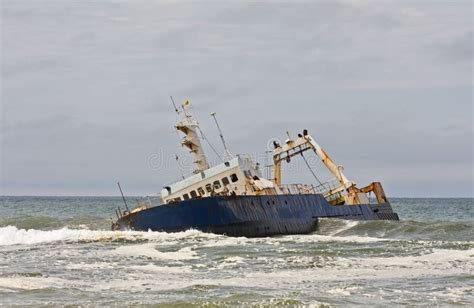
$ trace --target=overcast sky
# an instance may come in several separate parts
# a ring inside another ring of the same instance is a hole
[[[120,180],[127,194],[141,195],[159,192],[164,185],[180,178],[180,172],[174,159],[175,152],[182,158],[183,173],[191,170],[172,125],[176,119],[169,100],[170,94],[179,102],[189,99],[204,131],[217,149],[222,150],[210,113],[216,111],[232,153],[260,154],[265,151],[269,140],[274,137],[284,139],[287,130],[294,135],[305,127],[345,170],[347,176],[362,186],[374,180],[382,181],[389,196],[444,197],[473,196],[473,9],[471,1],[110,1],[49,1],[1,0],[1,195],[117,195],[116,181]],[[285,182],[310,182],[311,174],[301,165],[283,176]],[[206,147],[210,159],[215,161],[215,155]]]

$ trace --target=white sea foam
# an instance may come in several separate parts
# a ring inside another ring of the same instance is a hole
[[[355,293],[361,288],[355,287],[350,287],[348,288],[335,288],[327,290],[326,293],[332,294],[335,295],[349,296],[353,293]]]
[[[188,274],[193,272],[191,267],[189,266],[179,266],[175,267],[169,266],[158,266],[154,264],[150,263],[146,265],[142,265],[132,266],[129,268],[140,272],[151,273],[155,274],[159,273],[160,275],[165,274],[174,274],[172,275],[181,274]]]
[[[28,230],[22,229],[12,226],[8,226],[6,227],[0,228],[0,246],[23,244],[27,245],[60,241],[75,240],[88,239],[97,237],[100,235],[104,236],[107,233],[87,230],[71,230],[66,228],[58,230],[45,231],[32,229]]]
[[[239,256],[229,256],[231,257],[227,257],[220,261],[220,262],[216,267],[216,268],[221,269],[227,268],[234,267],[238,265],[241,265],[245,263],[244,261],[245,259]]]
[[[433,251],[429,253],[417,256],[400,256],[385,258],[380,257],[370,258],[370,264],[376,265],[405,268],[420,269],[444,269],[442,270],[457,268],[456,262],[463,262],[463,268],[467,270],[468,268],[474,270],[474,249],[464,250],[433,249]],[[367,259],[354,259],[352,260],[357,261],[360,263],[367,263]]]
[[[65,266],[66,269],[75,270],[94,270],[101,269],[99,270],[111,269],[115,268],[116,264],[109,262],[98,262],[90,263],[80,262],[82,263],[69,264]]]
[[[203,243],[202,243],[201,247],[209,247],[207,248],[213,247],[234,246],[240,246],[238,247],[244,246],[251,242],[251,239],[243,237],[233,237],[219,236],[215,238],[210,238],[207,242]]]
[[[174,233],[157,232],[111,231],[105,231],[63,228],[61,229],[47,231],[32,229],[27,230],[18,228],[14,226],[0,227],[0,246],[17,245],[30,245],[34,244],[55,242],[62,241],[95,241],[123,239],[130,240],[140,239],[161,242],[165,241],[169,243],[175,241],[186,239],[192,240],[201,237],[212,239],[218,238],[218,235],[208,234],[195,230],[189,230],[184,232]]]
[[[154,259],[169,260],[185,260],[196,259],[197,255],[195,251],[193,251],[191,247],[185,247],[177,251],[163,252],[158,250],[155,243],[145,243],[147,244],[132,245],[128,245],[119,247],[113,252],[116,254],[127,256],[142,257],[146,257]]]
[[[277,287],[283,283],[291,285],[307,285],[311,289],[311,282],[317,283],[320,281],[342,281],[358,279],[370,280],[404,278],[405,279],[443,276],[449,273],[449,275],[465,275],[474,272],[474,249],[466,250],[452,250],[436,249],[431,252],[423,255],[415,256],[396,257],[354,258],[338,258],[332,267],[328,267],[293,270],[285,270],[277,269],[267,272],[260,272],[248,273],[243,277],[235,278],[232,283],[243,283],[249,286],[263,286],[261,282],[265,282],[266,287]],[[338,292],[338,290],[333,290],[333,292]]]
[[[73,285],[81,289],[98,291],[103,290],[111,290],[120,291],[133,289],[137,291],[142,291],[146,290],[157,291],[186,288],[195,285],[217,285],[221,286],[275,289],[296,290],[302,289],[308,291],[324,282],[330,282],[351,281],[355,279],[370,280],[401,278],[406,279],[443,276],[449,271],[449,275],[464,275],[473,271],[474,249],[466,250],[452,250],[434,249],[428,253],[417,256],[407,256],[364,258],[338,258],[329,266],[298,269],[283,269],[279,266],[267,271],[238,271],[231,277],[220,275],[212,278],[195,269],[192,264],[179,266],[158,265],[148,261],[142,265],[132,264],[125,270],[122,279],[111,278],[99,283],[92,283],[86,278],[81,281],[72,281],[40,277],[10,277],[0,278],[0,289],[12,290],[19,289],[38,289],[52,287],[66,287]],[[172,252],[164,252],[157,250],[155,243],[123,246],[111,252],[114,254],[125,255],[134,257],[143,256],[167,262],[171,259],[177,259],[186,260],[196,258],[196,253],[193,247],[188,247]],[[228,270],[228,266],[235,266],[250,261],[240,256],[229,256],[213,264],[218,273],[222,270]],[[305,255],[298,259],[296,255],[288,258],[277,258],[259,259],[276,263],[311,263],[312,259]],[[341,286],[332,286],[327,290],[328,294],[347,296],[360,291]],[[107,270],[107,265],[101,261],[96,264],[87,265],[82,263],[73,265],[67,268],[90,270],[98,269]],[[463,290],[451,289],[452,297],[463,297],[469,289]],[[125,265],[126,263],[120,262],[115,265]]]
[[[29,290],[33,290],[51,288],[55,287],[58,288],[62,287],[67,284],[67,281],[59,278],[55,278],[33,277],[20,277],[15,276],[11,277],[0,277],[0,290],[5,291]]]
[[[344,226],[330,233],[329,236],[334,236],[342,233],[350,229],[351,229],[356,226],[361,222],[357,221],[342,220],[342,221],[344,224]]]
[[[205,240],[200,242],[200,247],[242,246],[249,244],[269,244],[278,246],[285,242],[292,241],[297,243],[338,242],[347,242],[364,243],[390,241],[398,241],[394,239],[378,238],[354,235],[350,236],[336,236],[340,233],[355,226],[358,222],[348,222],[346,226],[334,232],[334,235],[322,235],[318,234],[302,235],[292,235],[274,238],[252,238],[252,239],[241,237],[238,238],[206,233],[196,230],[190,230],[176,233],[154,232],[150,231],[146,232],[122,231],[105,231],[81,229],[72,229],[66,228],[48,231],[31,229],[27,230],[18,228],[14,226],[9,226],[0,228],[0,246],[15,245],[27,245],[65,241],[106,241],[123,239],[128,240],[147,240],[155,242],[166,243],[167,245],[176,244],[184,240],[188,241],[192,243],[198,240]]]
[[[394,241],[398,241],[394,239],[379,238],[353,235],[349,236],[322,235],[318,234],[311,234],[309,235],[303,235],[305,236],[298,235],[294,235],[286,236],[282,238],[275,238],[274,240],[288,241],[292,241],[298,243],[307,243],[328,242],[343,242],[366,243],[377,242]]]

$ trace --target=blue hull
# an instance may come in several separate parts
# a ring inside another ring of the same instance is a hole
[[[275,195],[273,196],[250,196],[214,197],[184,201],[180,203],[156,206],[142,211],[126,215],[119,219],[115,225],[115,229],[124,230],[178,232],[190,229],[195,229],[207,232],[235,236],[256,237],[287,234],[307,234],[316,230],[318,219],[328,217],[355,220],[399,220],[398,215],[394,213],[389,203],[381,204],[354,205],[350,206],[344,205],[334,206],[329,204],[322,195]]]

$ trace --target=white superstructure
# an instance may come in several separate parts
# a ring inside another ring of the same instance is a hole
[[[196,168],[192,175],[180,181],[167,186],[161,191],[161,204],[168,204],[193,199],[215,196],[271,195],[290,194],[322,194],[332,204],[345,204],[352,205],[369,203],[368,193],[374,192],[379,202],[383,203],[385,196],[380,183],[373,183],[366,187],[359,189],[354,182],[350,180],[344,175],[342,166],[336,165],[322,147],[304,130],[295,141],[290,138],[282,145],[274,142],[273,159],[273,176],[271,180],[263,178],[259,165],[250,156],[232,155],[228,150],[223,136],[214,114],[212,114],[216,122],[225,150],[225,161],[218,165],[210,167],[200,141],[198,133],[200,131],[199,124],[189,112],[190,104],[187,100],[180,106],[186,118],[178,122],[175,127],[179,131],[184,134],[182,145],[187,148],[192,156]],[[292,157],[299,155],[308,150],[312,150],[321,160],[324,165],[334,176],[334,181],[325,183],[316,187],[312,185],[302,184],[282,185],[281,165],[283,161],[290,162]]]
[[[185,135],[182,142],[183,147],[188,148],[193,158],[196,169],[193,175],[180,181],[167,186],[161,191],[161,196],[162,202],[166,204],[181,201],[218,195],[251,195],[274,194],[281,194],[282,192],[274,183],[262,177],[261,171],[258,164],[250,156],[240,155],[234,156],[226,149],[225,157],[229,160],[210,168],[205,155],[198,134],[199,126],[198,122],[191,116],[189,109],[190,104],[188,100],[181,107],[185,115],[185,119],[177,123],[176,129]]]

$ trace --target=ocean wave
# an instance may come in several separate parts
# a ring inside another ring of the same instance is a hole
[[[355,276],[359,279],[365,279],[369,280],[373,279],[429,277],[445,276],[448,271],[451,276],[462,275],[469,275],[474,269],[474,249],[460,250],[434,249],[421,255],[403,256],[360,258],[353,257],[345,258],[338,258],[336,263],[331,267],[326,266],[322,267],[309,268],[298,270],[291,270],[285,269],[268,272],[263,271],[259,272],[249,273],[245,275],[248,284],[251,279],[257,282],[262,281],[272,282],[279,281],[285,281],[290,284],[299,285],[303,282],[337,280],[353,280]]]
[[[24,215],[26,216],[16,217],[0,218],[0,227],[15,226],[20,229],[36,229],[49,230],[65,228],[76,228],[99,229],[105,229],[110,228],[111,223],[110,220],[102,217],[82,216],[70,217],[64,218],[62,217],[40,216]]]
[[[360,243],[406,241],[437,241],[458,242],[468,244],[472,243],[472,231],[474,227],[474,223],[468,222],[435,222],[431,223],[412,221],[389,222],[385,221],[355,221],[333,220],[322,220],[318,231],[308,235],[290,235],[267,238],[230,237],[193,230],[175,233],[153,232],[91,230],[86,226],[82,229],[65,227],[60,229],[48,230],[27,229],[16,226],[11,226],[0,227],[0,246],[17,245],[29,245],[56,242],[78,242],[82,241],[89,242],[112,241],[138,242],[149,241],[164,243],[168,245],[176,244],[182,241],[199,242],[200,247],[241,246],[256,244],[268,244],[279,245],[286,242],[304,243],[331,242],[347,242]]]
[[[15,226],[0,227],[0,246],[19,245],[27,245],[65,241],[68,242],[74,242],[85,241],[89,242],[112,241],[118,240],[137,241],[149,240],[161,242],[162,241],[169,243],[182,239],[191,239],[200,237],[211,238],[219,237],[218,235],[208,234],[195,230],[190,230],[176,233],[154,232],[150,231],[146,232],[128,231],[106,231],[83,229],[73,229],[65,228],[54,230],[19,229]]]
[[[468,221],[460,221],[456,222],[448,221],[423,222],[406,220],[407,221],[362,221],[348,229],[344,230],[337,234],[342,236],[354,235],[384,238],[414,240],[433,240],[456,241],[472,241],[472,230],[474,230],[474,222]]]
[[[0,277],[0,292],[14,292],[18,290],[37,290],[51,288],[60,288],[67,284],[67,280],[62,279],[58,278],[44,277],[26,277],[19,275],[15,275],[11,277]]]
[[[117,254],[130,257],[145,257],[148,259],[153,259],[169,261],[176,261],[196,259],[198,258],[197,253],[193,251],[191,247],[185,247],[176,251],[168,251],[164,252],[157,249],[155,243],[146,243],[148,244],[130,245],[122,246],[117,248],[113,253]]]

